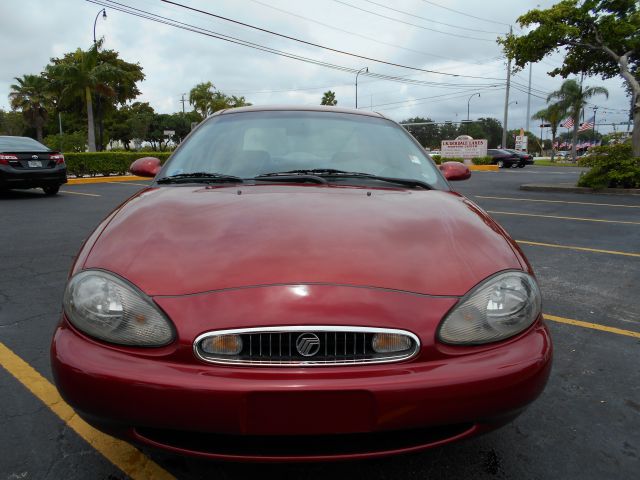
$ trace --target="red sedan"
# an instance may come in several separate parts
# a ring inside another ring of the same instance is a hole
[[[249,107],[218,112],[202,123],[162,167],[157,159],[140,159],[131,166],[134,173],[155,177],[154,183],[113,211],[86,241],[73,265],[64,296],[64,313],[52,341],[51,358],[56,383],[65,400],[89,423],[117,437],[170,451],[219,459],[266,461],[288,461],[363,458],[421,450],[469,437],[501,426],[521,413],[543,390],[551,368],[552,344],[542,317],[540,292],[530,266],[515,242],[491,217],[462,195],[452,191],[447,180],[463,180],[471,174],[462,163],[445,163],[439,170],[417,142],[398,124],[376,113],[329,107]]]

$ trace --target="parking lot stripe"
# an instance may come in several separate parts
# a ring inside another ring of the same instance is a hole
[[[128,185],[147,187],[151,185],[147,184],[144,184],[131,182],[127,181],[128,182],[107,182],[105,183],[113,185],[117,185],[130,186]]]
[[[640,339],[640,332],[631,331],[589,322],[581,321],[548,314],[543,314],[544,318],[552,321],[576,326],[608,332]]]
[[[609,220],[603,219],[598,219],[577,217],[561,216],[549,215],[537,214],[514,212],[497,211],[487,210],[488,213],[492,214],[507,215],[520,216],[533,217],[548,218],[564,220],[578,221],[593,222],[606,223],[625,224],[640,225],[640,222],[634,221]]]
[[[540,199],[507,197],[489,196],[475,195],[474,198],[491,199],[503,200],[516,201],[526,201],[533,202],[550,203],[573,204],[581,205],[598,206],[618,207],[625,208],[640,208],[640,205],[609,204],[609,203],[582,202],[576,201],[554,200]]]
[[[587,247],[571,246],[530,241],[522,240],[516,240],[517,243],[525,245],[538,246],[556,248],[573,250],[607,254],[627,256],[634,257],[640,257],[640,253],[626,252],[609,250],[588,248]]]
[[[82,420],[60,396],[56,388],[32,367],[0,341],[0,365],[3,367],[72,429],[124,473],[132,479],[148,479],[169,480],[176,478],[128,443],[109,436],[95,429]]]
[[[99,197],[102,195],[79,192],[76,192],[64,190],[60,190],[60,193],[70,194],[77,195],[90,196],[95,197]]]

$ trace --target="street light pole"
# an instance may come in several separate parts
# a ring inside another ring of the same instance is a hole
[[[368,67],[364,67],[359,70],[356,74],[355,85],[355,107],[357,110],[358,106],[358,78],[359,74],[363,72],[367,72],[368,74]]]
[[[478,92],[471,95],[468,100],[467,117],[466,133],[468,134],[468,126],[470,119],[470,100],[477,95],[479,97],[481,96],[479,92]]]
[[[94,21],[93,32],[93,37],[94,45],[98,44],[97,43],[96,34],[96,27],[97,21],[101,13],[102,13],[103,19],[107,19],[106,9],[102,8],[97,14]]]
[[[592,132],[593,142],[595,146],[596,138],[596,117],[597,111],[599,107],[598,106],[594,106],[593,109],[594,114],[593,121],[593,134]]]

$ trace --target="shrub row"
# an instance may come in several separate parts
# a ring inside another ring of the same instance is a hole
[[[578,162],[581,166],[591,167],[589,171],[580,175],[578,182],[578,186],[588,187],[593,189],[612,188],[640,188],[640,157],[633,157],[632,147],[630,143],[591,148],[589,156],[580,158]]]
[[[80,177],[84,176],[111,175],[122,175],[127,173],[132,162],[140,158],[149,156],[158,158],[164,163],[169,156],[171,152],[116,152],[105,151],[99,152],[65,153],[65,161],[67,165],[68,174]]]
[[[441,155],[431,155],[436,164],[440,164],[444,161],[453,161],[463,163],[465,158],[456,157],[450,158],[442,158]],[[474,157],[471,162],[475,165],[488,165],[492,164],[492,157],[488,156],[481,157]]]

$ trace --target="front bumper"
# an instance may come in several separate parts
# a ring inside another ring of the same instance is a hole
[[[185,316],[178,329],[178,340],[169,346],[156,349],[130,349],[103,345],[77,332],[65,319],[57,329],[52,344],[51,359],[55,381],[63,397],[81,416],[100,429],[131,441],[181,453],[223,459],[269,461],[363,458],[419,450],[468,437],[504,424],[522,411],[543,391],[551,368],[552,342],[541,318],[526,332],[499,344],[480,347],[451,347],[435,343],[435,329],[439,320],[457,300],[343,287],[309,287],[311,300],[319,298],[313,309],[295,311],[285,298],[286,287],[259,288],[233,292],[156,300],[170,317]],[[207,327],[207,311],[225,312],[224,303],[231,302],[233,310],[220,314],[215,328],[244,327],[243,322],[264,320],[273,324],[267,312],[281,319],[286,318],[272,302],[270,311],[263,310],[275,296],[281,298],[277,305],[292,312],[289,324],[318,324],[318,304],[327,307],[319,313],[332,324],[353,324],[353,320],[330,314],[332,308],[345,313],[349,307],[338,300],[343,293],[367,315],[370,326],[403,327],[419,335],[423,349],[417,358],[400,363],[339,367],[242,367],[206,364],[196,360],[191,349],[193,339]],[[325,298],[333,298],[334,304],[327,306]]]
[[[60,185],[67,182],[66,165],[58,165],[53,168],[18,169],[7,165],[0,165],[0,188],[7,189],[13,189],[11,188],[21,189]]]

